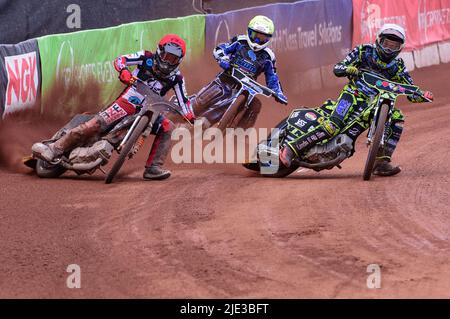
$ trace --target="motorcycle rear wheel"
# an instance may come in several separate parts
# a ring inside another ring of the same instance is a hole
[[[60,165],[52,165],[41,159],[37,159],[35,168],[37,176],[41,178],[56,178],[63,174],[67,171],[67,169]]]
[[[241,96],[237,98],[235,102],[227,109],[220,120],[218,124],[218,128],[225,134],[226,132],[226,128],[231,128],[237,125],[237,121],[235,121],[241,112],[244,112],[243,108],[243,104],[244,104],[246,100],[245,96],[241,95]]]

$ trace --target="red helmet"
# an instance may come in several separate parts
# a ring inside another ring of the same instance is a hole
[[[158,46],[156,53],[155,63],[155,67],[160,76],[167,77],[173,75],[178,69],[178,67],[186,53],[186,44],[184,40],[177,35],[173,34],[168,34],[159,41]]]

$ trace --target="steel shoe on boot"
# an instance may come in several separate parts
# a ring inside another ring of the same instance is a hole
[[[171,172],[161,167],[156,165],[152,165],[152,166],[146,168],[144,172],[143,178],[149,180],[161,180],[166,179],[171,176]]]
[[[57,157],[61,156],[63,152],[54,146],[53,144],[35,143],[32,147],[32,151],[34,156],[43,160],[50,162],[54,161]]]
[[[374,175],[383,176],[392,176],[397,174],[401,172],[401,168],[398,166],[394,166],[387,160],[377,160],[374,167],[373,172]]]

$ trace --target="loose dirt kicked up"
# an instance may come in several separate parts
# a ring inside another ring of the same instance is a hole
[[[145,152],[136,160],[129,163],[116,183],[105,186],[102,174],[80,177],[70,174],[54,180],[39,179],[35,175],[0,169],[0,298],[23,297],[101,297],[196,298],[270,298],[450,297],[450,162],[450,94],[446,80],[450,64],[413,72],[416,82],[422,87],[435,92],[436,100],[433,104],[410,104],[402,100],[400,106],[406,116],[405,131],[394,158],[403,167],[403,173],[391,178],[375,178],[369,182],[362,181],[362,172],[367,151],[362,136],[355,156],[343,163],[343,168],[319,173],[302,170],[286,179],[270,179],[258,177],[238,165],[168,165],[173,171],[173,177],[163,182],[144,182],[141,178]],[[274,125],[289,111],[270,105],[263,109],[258,126]],[[81,289],[66,288],[67,267],[70,263],[81,266]],[[381,266],[381,289],[368,289],[366,283],[370,263]],[[336,98],[338,89],[309,97],[292,105],[319,103],[328,97]]]

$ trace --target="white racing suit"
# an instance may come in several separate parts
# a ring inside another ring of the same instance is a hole
[[[175,92],[178,103],[185,116],[189,119],[193,118],[193,113],[188,100],[185,88],[184,80],[178,69],[173,72],[164,78],[160,77],[153,71],[154,59],[154,55],[149,51],[139,51],[137,53],[118,57],[114,62],[114,67],[120,74],[119,79],[128,86],[119,96],[116,100],[103,110],[96,114],[94,118],[74,128],[53,144],[53,150],[61,154],[74,148],[93,135],[104,132],[111,128],[115,125],[124,117],[135,114],[138,106],[143,103],[144,97],[138,93],[135,87],[129,84],[132,75],[145,82],[158,95],[163,96],[172,88]],[[153,166],[161,167],[169,151],[172,131],[174,126],[171,121],[161,114],[155,118],[153,125],[152,134],[156,135],[154,142],[145,165],[146,168]],[[131,74],[127,67],[135,65],[136,69]]]

